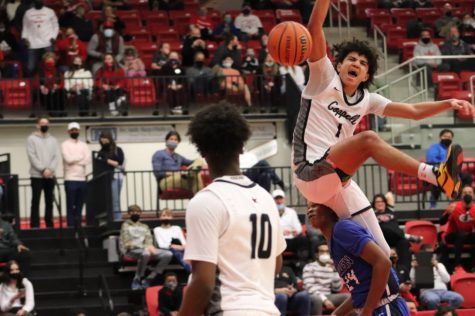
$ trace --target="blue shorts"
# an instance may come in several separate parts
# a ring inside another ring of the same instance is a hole
[[[373,311],[372,316],[410,316],[410,313],[407,307],[405,300],[400,297],[399,297],[390,303],[382,306],[378,308]]]

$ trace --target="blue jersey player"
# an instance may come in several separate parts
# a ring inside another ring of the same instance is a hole
[[[351,298],[348,299],[334,311],[333,315],[346,315],[353,310],[360,316],[410,316],[405,300],[399,296],[399,284],[395,273],[391,268],[391,262],[382,249],[378,246],[370,233],[364,228],[353,221],[346,219],[339,220],[337,214],[324,205],[311,204],[308,211],[309,218],[313,226],[320,229],[328,244],[335,267],[351,293]]]

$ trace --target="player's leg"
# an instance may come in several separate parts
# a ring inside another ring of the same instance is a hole
[[[461,147],[457,144],[450,147],[446,162],[441,164],[437,173],[434,170],[432,166],[420,162],[393,147],[380,138],[374,131],[366,131],[341,141],[331,147],[328,158],[337,168],[351,176],[368,158],[372,158],[387,169],[398,171],[411,176],[416,176],[422,180],[438,186],[444,190],[448,196],[456,196],[460,188],[460,167],[463,160],[463,155]]]

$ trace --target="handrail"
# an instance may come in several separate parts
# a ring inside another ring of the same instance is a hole
[[[387,38],[386,36],[379,27],[375,25],[373,29],[373,34],[374,44],[377,49],[379,49],[378,44],[378,36],[379,34],[382,39],[382,50],[379,51],[383,54],[384,61],[384,69],[385,73],[388,67],[388,61],[387,42]]]
[[[470,86],[471,102],[473,104],[475,104],[474,87],[473,80],[474,82],[475,76],[474,74],[473,76],[471,76],[469,80],[470,80]]]
[[[335,10],[338,14],[338,24],[339,36],[341,40],[342,38],[342,20],[347,23],[346,24],[347,32],[347,37],[349,38],[351,33],[350,30],[351,26],[350,21],[350,10],[349,1],[344,1],[345,3],[347,15],[341,10],[341,0],[337,0],[337,1],[336,5],[333,1],[330,1],[329,14],[330,23],[330,27],[333,27],[333,11],[331,10]]]
[[[98,278],[99,284],[99,288],[98,295],[101,301],[101,303],[105,313],[112,315],[114,311],[114,304],[110,291],[107,281],[103,274],[100,274]]]
[[[85,232],[81,224],[76,225],[74,235],[76,240],[78,251],[79,256],[78,257],[78,268],[79,282],[78,291],[81,296],[86,296],[86,293],[84,281],[84,276],[85,266],[88,256],[89,243]]]

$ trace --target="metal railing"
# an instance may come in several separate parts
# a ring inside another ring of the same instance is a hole
[[[279,75],[261,75],[255,74],[249,75],[229,76],[213,75],[207,76],[162,76],[102,78],[83,78],[74,80],[88,82],[64,85],[69,79],[59,78],[45,82],[35,79],[0,79],[0,113],[6,118],[20,112],[28,116],[48,115],[54,117],[72,116],[91,117],[98,119],[122,115],[159,115],[165,117],[172,115],[186,114],[190,106],[226,100],[236,105],[245,107],[252,104],[259,112],[266,113],[272,112],[283,107],[282,100],[285,76]]]
[[[347,38],[349,38],[351,34],[350,10],[351,5],[350,7],[349,1],[336,0],[336,4],[334,1],[330,1],[329,11],[330,27],[333,27],[333,12],[334,10],[337,14],[338,28],[340,40],[342,39],[342,32],[343,34],[342,26],[342,22],[346,23],[346,28]],[[342,2],[345,8],[345,12],[342,8]],[[345,13],[346,10],[346,15]]]
[[[378,50],[383,60],[383,66],[384,72],[386,72],[388,68],[388,56],[387,41],[387,37],[379,27],[375,25],[373,28],[373,35],[374,45]],[[381,43],[379,42],[379,38],[381,39]]]
[[[98,294],[100,300],[104,311],[104,315],[113,315],[114,311],[114,304],[112,296],[109,288],[108,283],[104,275],[102,273],[98,278],[99,289]]]

